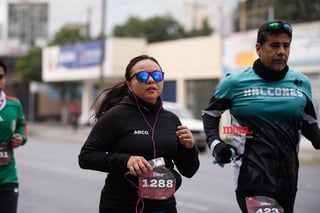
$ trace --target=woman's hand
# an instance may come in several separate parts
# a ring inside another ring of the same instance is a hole
[[[130,174],[135,176],[140,175],[146,173],[151,170],[152,170],[152,166],[151,165],[144,157],[138,156],[131,156],[128,161],[127,164],[127,168],[129,169],[130,173]]]
[[[187,148],[189,148],[189,149],[194,147],[195,143],[193,136],[191,132],[187,126],[181,125],[182,126],[178,126],[178,130],[176,131],[176,135],[177,135],[181,144]]]

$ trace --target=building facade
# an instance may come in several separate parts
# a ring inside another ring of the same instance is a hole
[[[48,0],[30,0],[26,1],[20,0],[1,0],[0,5],[0,54],[4,54],[19,55],[23,54],[28,51],[30,47],[37,46],[45,46],[48,36]]]
[[[165,84],[162,96],[165,101],[170,101],[177,102],[191,109],[197,118],[201,118],[201,110],[205,107],[219,82],[227,72],[232,72],[240,70],[252,65],[257,56],[255,52],[255,47],[257,30],[247,31],[248,32],[235,33],[223,39],[217,36],[210,36],[191,38],[148,44],[143,39],[123,38],[107,38],[105,45],[106,53],[102,69],[98,65],[95,70],[85,74],[83,70],[76,70],[79,75],[74,75],[74,70],[70,76],[70,70],[51,70],[49,78],[43,80],[47,81],[66,80],[71,76],[72,80],[79,80],[83,81],[83,93],[82,106],[85,112],[87,112],[96,92],[94,92],[95,85],[101,80],[100,75],[102,70],[103,82],[104,87],[108,87],[118,81],[124,80],[124,73],[125,67],[129,60],[133,57],[140,54],[148,54],[153,56],[159,60],[165,73]],[[318,116],[320,116],[320,52],[318,51],[320,44],[320,22],[293,25],[294,31],[290,57],[288,63],[291,68],[305,74],[310,78],[313,96],[313,100]],[[89,115],[83,114],[83,119],[87,120]],[[46,76],[46,71],[44,63],[43,76]],[[62,58],[56,55],[57,60]],[[53,78],[54,74],[56,79]]]

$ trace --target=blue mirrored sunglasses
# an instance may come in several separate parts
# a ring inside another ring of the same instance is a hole
[[[155,82],[159,82],[163,81],[164,77],[164,72],[157,70],[150,72],[145,71],[141,71],[134,74],[130,79],[131,80],[135,76],[138,81],[139,82],[144,83],[148,81],[149,77],[151,76]]]
[[[287,23],[277,22],[272,22],[274,23],[270,23],[268,26],[268,29],[271,30],[278,29],[282,28],[291,34],[292,33],[292,29],[291,25]]]

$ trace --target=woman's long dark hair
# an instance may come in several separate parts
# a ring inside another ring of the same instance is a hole
[[[127,80],[128,81],[132,80],[131,79],[131,74],[133,65],[134,66],[139,62],[143,60],[147,60],[148,59],[154,61],[160,68],[161,70],[161,67],[156,59],[150,56],[146,55],[142,55],[132,58],[126,68],[125,75],[125,81],[120,82],[116,84],[110,88],[104,89],[98,96],[95,100],[91,108],[94,109],[94,114],[93,116],[95,120],[96,120],[100,119],[103,114],[108,110],[119,103],[128,92]]]

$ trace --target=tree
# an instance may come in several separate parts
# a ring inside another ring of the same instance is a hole
[[[203,36],[212,34],[213,30],[210,28],[209,23],[207,18],[202,21],[202,28],[200,30],[194,29],[192,29],[188,34],[187,32],[186,37],[192,37]]]
[[[26,55],[17,60],[16,64],[15,65],[16,69],[18,70],[21,77],[21,80],[23,84],[28,84],[32,81],[42,81],[41,78],[41,58],[42,60],[41,53],[41,49],[39,48],[32,48]]]
[[[113,30],[113,36],[120,37],[143,37],[144,35],[144,24],[142,20],[136,17],[130,17],[124,25],[120,26],[121,25],[116,25]]]
[[[62,29],[57,32],[54,36],[53,40],[49,43],[49,46],[58,45],[62,46],[63,45],[74,44],[80,42],[87,41],[90,39],[85,37],[80,33],[79,29],[62,28]]]
[[[147,40],[150,43],[169,40],[173,40],[181,38],[183,38],[185,33],[183,29],[179,24],[179,23],[169,16],[161,17],[157,16],[151,18],[144,21],[144,32],[144,36]]]
[[[156,16],[148,19],[144,20],[134,17],[130,17],[124,25],[119,25],[114,28],[113,32],[113,36],[118,37],[141,37],[146,39],[148,43],[159,42],[161,41],[172,40],[183,38],[199,36],[209,35],[213,32],[209,25],[207,19],[203,21],[203,25],[202,29],[198,30],[193,30],[187,33],[180,24],[170,16]]]

